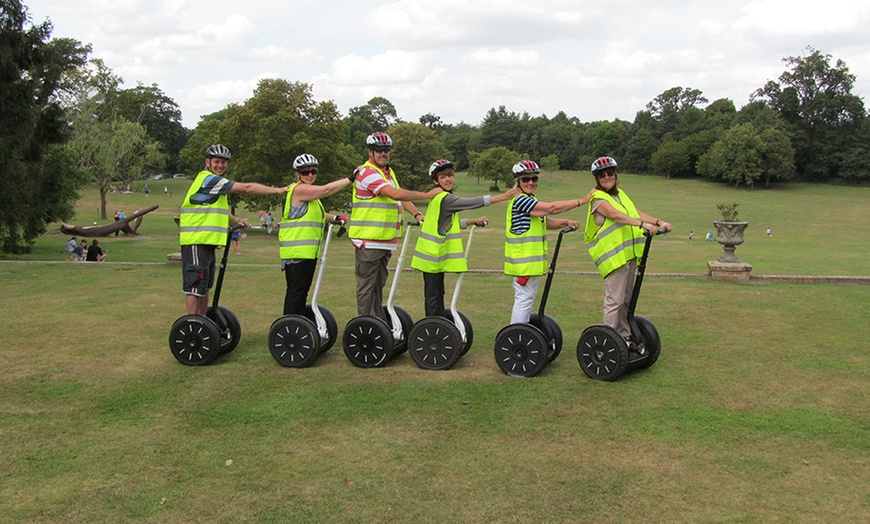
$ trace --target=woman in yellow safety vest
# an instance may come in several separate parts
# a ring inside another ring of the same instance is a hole
[[[511,199],[521,192],[518,188],[513,188],[502,194],[494,196],[486,195],[478,197],[462,198],[452,194],[455,184],[455,173],[452,162],[442,158],[430,165],[429,173],[434,185],[444,190],[431,200],[427,209],[427,219],[423,222],[420,234],[417,240],[411,267],[423,272],[425,315],[430,316],[446,316],[447,312],[444,306],[444,273],[465,273],[468,268],[459,231],[469,223],[488,222],[486,216],[474,219],[459,219],[458,211],[475,209]]]
[[[643,235],[644,229],[654,236],[661,229],[668,231],[672,230],[671,224],[651,216],[639,210],[625,192],[618,188],[617,163],[612,157],[604,156],[594,161],[591,170],[596,180],[596,188],[587,212],[585,240],[589,253],[605,281],[604,316],[603,323],[614,328],[626,339],[633,350],[643,353],[644,348],[634,346],[630,338],[630,328],[628,322],[628,310],[633,291],[637,261],[642,255],[644,240]]]
[[[308,293],[313,280],[317,259],[326,221],[346,223],[348,218],[325,212],[320,199],[334,194],[353,183],[353,175],[319,186],[313,185],[318,173],[318,161],[313,155],[305,153],[295,158],[293,165],[297,179],[289,188],[285,202],[283,216],[278,228],[279,250],[282,269],[285,273],[286,287],[283,315],[295,314],[300,315],[304,314]]]
[[[522,160],[514,165],[512,169],[518,188],[523,192],[511,200],[506,213],[506,221],[504,273],[513,277],[514,301],[511,317],[511,324],[529,322],[533,305],[541,276],[547,273],[547,257],[548,251],[546,229],[561,229],[568,226],[579,228],[579,223],[573,220],[552,218],[550,215],[561,213],[586,203],[591,196],[591,192],[582,198],[551,202],[538,201],[534,194],[539,179],[540,171],[538,164],[530,160]]]

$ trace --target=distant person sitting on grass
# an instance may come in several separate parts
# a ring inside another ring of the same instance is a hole
[[[73,236],[67,243],[64,250],[65,253],[72,253],[74,250],[77,244],[77,237]]]
[[[105,260],[107,256],[108,251],[107,249],[105,253],[99,245],[99,241],[95,239],[90,247],[88,248],[87,253],[85,260],[91,262],[101,262]]]

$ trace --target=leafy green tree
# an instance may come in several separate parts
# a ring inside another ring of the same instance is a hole
[[[431,129],[436,131],[440,131],[444,127],[444,123],[442,122],[440,117],[432,113],[428,113],[419,117],[419,123]]]
[[[651,164],[653,169],[657,174],[664,175],[668,177],[687,177],[692,175],[693,171],[693,166],[687,143],[683,141],[668,141],[661,144],[651,157]]]
[[[500,146],[499,147],[491,148],[473,156],[472,162],[469,171],[469,176],[477,177],[477,179],[492,180],[494,190],[498,190],[499,183],[502,182],[509,187],[514,184],[514,178],[512,172],[512,166],[521,159],[520,154]]]
[[[710,149],[699,162],[698,169],[702,175],[732,183],[737,187],[742,183],[752,186],[762,175],[762,141],[752,124],[740,124],[729,129]]]
[[[557,155],[551,154],[541,158],[540,166],[543,171],[559,171],[560,169],[559,159]]]
[[[393,151],[391,155],[391,165],[397,172],[403,187],[407,189],[422,191],[428,191],[432,186],[428,171],[429,166],[436,160],[447,157],[450,153],[439,141],[435,131],[423,125],[414,123],[399,123],[388,128],[387,132],[393,141]]]
[[[69,131],[64,111],[62,93],[66,76],[85,63],[90,49],[71,39],[49,40],[53,26],[47,21],[35,26],[30,23],[27,9],[19,0],[0,0],[0,116],[0,189],[4,202],[0,209],[0,250],[10,253],[29,252],[36,237],[45,232],[49,223],[71,218],[78,190],[84,181],[76,170],[70,150],[63,146]]]
[[[476,134],[480,134],[478,130],[462,121],[459,125],[445,125],[439,131],[439,140],[446,149],[450,152],[447,156],[452,158],[457,171],[462,170],[467,170],[470,164],[469,157],[469,145]]]
[[[836,160],[845,158],[848,151],[854,150],[864,121],[867,115],[861,98],[852,93],[856,78],[841,59],[831,64],[832,57],[808,46],[806,56],[792,56],[782,59],[790,68],[781,74],[778,81],[770,81],[753,93],[752,100],[763,100],[776,110],[788,124],[796,159],[797,170],[802,178],[810,180],[827,180],[837,176],[843,165]]]
[[[475,145],[475,150],[483,150],[501,146],[510,149],[517,149],[524,130],[524,123],[529,120],[528,114],[520,115],[516,113],[507,111],[506,107],[502,105],[498,109],[492,108],[488,111],[480,127],[481,132],[480,143]]]
[[[699,122],[703,120],[702,111],[696,106],[708,102],[700,90],[691,88],[673,87],[656,96],[646,107],[652,117],[658,121],[659,138],[666,140],[678,140],[690,134],[699,130]]]

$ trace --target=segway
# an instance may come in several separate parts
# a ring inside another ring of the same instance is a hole
[[[575,230],[571,225],[560,230],[548,270],[546,281],[538,312],[532,314],[528,323],[519,323],[511,324],[501,329],[496,338],[494,352],[496,362],[502,371],[510,376],[521,377],[532,377],[537,375],[546,365],[554,360],[561,352],[563,340],[562,331],[556,320],[544,313],[554,274],[563,236]]]
[[[231,245],[233,231],[240,229],[245,225],[236,224],[228,229],[227,239],[213,295],[213,304],[207,310],[206,316],[186,314],[174,322],[169,335],[169,343],[172,354],[182,364],[193,366],[207,365],[214,361],[219,355],[231,352],[235,349],[241,339],[241,328],[237,318],[228,308],[218,305]]]
[[[439,316],[428,316],[415,323],[408,336],[408,353],[419,368],[430,370],[446,370],[451,368],[470,348],[473,342],[473,328],[467,316],[457,309],[458,296],[465,273],[461,273],[457,279],[454,289],[450,309],[452,320]],[[484,221],[472,224],[466,245],[464,256],[468,258],[473,232],[476,227],[484,227],[488,224]]]
[[[320,263],[310,303],[306,305],[305,315],[285,315],[274,321],[270,329],[268,340],[271,355],[281,366],[298,368],[310,366],[317,356],[326,352],[334,345],[337,337],[337,322],[332,313],[325,307],[317,303],[333,227],[337,223],[342,225],[335,236],[340,237],[346,232],[342,222],[334,222],[327,227],[325,242],[321,252]]]
[[[418,222],[409,222],[400,254],[396,265],[387,304],[383,308],[389,323],[376,316],[365,315],[351,319],[346,325],[342,339],[344,352],[349,361],[360,368],[382,367],[392,358],[407,350],[407,337],[414,324],[413,319],[407,311],[393,305],[395,295],[400,277],[411,228],[421,224]]]
[[[628,370],[649,368],[658,360],[661,350],[661,343],[659,335],[653,323],[648,319],[635,313],[636,307],[642,284],[647,260],[653,236],[644,231],[646,237],[642,256],[637,265],[635,281],[627,315],[631,334],[632,343],[627,342],[613,327],[601,324],[589,326],[583,332],[577,344],[577,357],[581,368],[589,378],[605,381],[615,381]],[[665,233],[667,229],[659,229],[658,233]]]

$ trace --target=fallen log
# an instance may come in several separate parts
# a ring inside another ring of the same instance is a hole
[[[144,215],[159,208],[160,206],[156,205],[142,210],[138,210],[128,217],[108,224],[96,226],[80,226],[63,223],[60,228],[63,233],[69,235],[74,235],[86,237],[106,237],[121,231],[128,235],[134,236],[138,234],[137,231],[142,222]]]

